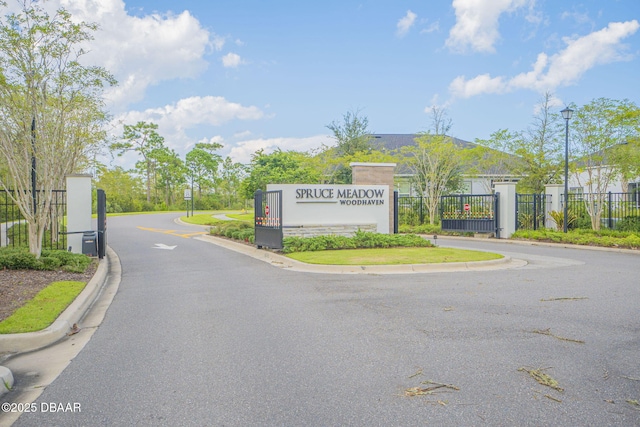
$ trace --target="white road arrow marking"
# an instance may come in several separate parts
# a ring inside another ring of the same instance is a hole
[[[171,246],[163,244],[157,243],[154,248],[155,249],[172,250],[176,248],[177,246],[178,245]]]

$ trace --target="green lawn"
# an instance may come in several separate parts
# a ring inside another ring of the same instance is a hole
[[[434,248],[395,248],[357,249],[339,250],[300,252],[293,253],[286,255],[292,259],[311,264],[344,265],[378,265],[419,264],[483,261],[504,258],[499,254],[486,252],[445,248],[436,247]]]
[[[6,334],[32,332],[44,329],[53,323],[57,318],[69,305],[85,287],[87,283],[72,281],[62,281],[53,283],[38,293],[36,297],[17,310],[9,317],[0,323],[0,334]]]
[[[227,214],[226,216],[234,219],[243,221],[252,222],[254,219],[254,215],[251,211],[251,213],[237,214]]]

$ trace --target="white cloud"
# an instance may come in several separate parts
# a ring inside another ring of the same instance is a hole
[[[239,142],[230,150],[230,157],[236,162],[245,163],[249,163],[252,155],[258,150],[263,149],[267,152],[272,152],[278,148],[284,151],[291,150],[302,151],[306,151],[326,145],[334,145],[335,141],[328,135],[318,135],[304,138],[262,138],[243,141]]]
[[[148,86],[167,80],[179,78],[194,78],[205,70],[208,65],[204,57],[210,50],[220,50],[226,42],[224,38],[212,34],[202,26],[198,20],[187,11],[177,14],[153,14],[133,16],[126,12],[124,0],[53,0],[43,4],[49,9],[56,9],[61,6],[68,10],[75,19],[98,23],[100,27],[89,47],[90,52],[86,58],[94,63],[104,67],[116,76],[121,86],[107,91],[106,96],[112,106],[121,108],[132,102],[142,99]]]
[[[397,22],[397,28],[396,35],[399,37],[404,37],[409,31],[415,23],[417,16],[418,15],[410,10],[408,10],[406,15]]]
[[[456,23],[450,31],[446,44],[453,51],[463,52],[470,47],[473,51],[495,53],[494,45],[500,37],[498,30],[498,21],[501,14],[514,11],[524,6],[534,4],[536,0],[454,0],[452,4],[456,15]]]
[[[240,104],[231,102],[222,97],[207,96],[203,97],[196,96],[179,100],[177,103],[149,109],[142,111],[131,111],[122,115],[117,119],[128,124],[132,124],[142,120],[156,123],[161,127],[180,129],[186,129],[203,124],[217,126],[221,125],[232,120],[257,120],[263,118],[264,114],[260,109],[254,106],[245,107]]]
[[[237,139],[241,139],[246,138],[252,135],[252,132],[248,130],[244,130],[246,131],[239,132],[234,134],[233,137]]]
[[[449,86],[449,90],[455,98],[467,98],[486,93],[501,93],[506,91],[505,84],[501,76],[493,78],[488,74],[483,74],[468,80],[463,76],[456,77]]]
[[[238,54],[232,53],[228,53],[228,54],[222,57],[222,62],[224,67],[227,68],[236,68],[243,62],[241,58]]]
[[[420,34],[436,32],[439,31],[439,21],[438,21],[431,23],[428,27],[420,31]]]
[[[571,40],[567,38],[563,40],[568,44],[564,50],[552,56],[548,62],[549,66],[546,75],[543,72],[546,61],[542,64],[540,54],[533,71],[535,75],[521,81],[518,77],[514,78],[513,85],[517,87],[532,87],[541,91],[575,83],[584,73],[595,66],[629,59],[628,55],[624,53],[625,46],[621,43],[623,39],[635,33],[640,27],[637,20],[611,23],[605,28],[583,37]]]
[[[122,134],[122,128],[124,124],[133,125],[141,121],[157,123],[159,134],[163,136],[168,147],[175,150],[182,155],[195,145],[196,140],[186,133],[190,129],[203,126],[219,126],[234,120],[258,120],[264,117],[264,113],[258,108],[254,106],[246,107],[236,103],[230,102],[221,97],[208,96],[185,98],[176,103],[157,108],[152,108],[142,111],[129,111],[118,116],[113,120],[111,125],[113,136],[118,137]],[[198,140],[201,142],[215,142],[222,143],[224,139],[220,136],[214,136]]]
[[[585,72],[598,65],[619,61],[626,60],[631,56],[624,53],[625,47],[622,40],[638,31],[640,25],[636,19],[632,21],[611,23],[605,28],[582,37],[573,39],[565,38],[566,48],[550,57],[545,53],[540,53],[531,71],[519,74],[512,78],[498,77],[492,77],[488,74],[480,75],[468,80],[463,76],[456,77],[448,88],[454,97],[466,98],[485,93],[503,93],[518,89],[528,89],[541,92],[552,91],[559,87],[573,84],[579,80]]]

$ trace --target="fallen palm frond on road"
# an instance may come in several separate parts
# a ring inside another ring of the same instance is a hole
[[[559,392],[563,392],[564,390],[555,379],[550,376],[544,372],[546,370],[550,368],[530,369],[525,367],[521,367],[517,371],[526,372],[534,379],[540,384],[554,389]]]
[[[583,344],[585,343],[585,341],[574,339],[564,337],[556,335],[551,332],[550,328],[548,328],[543,330],[535,329],[531,332],[533,333],[550,336],[557,339],[565,341]]]

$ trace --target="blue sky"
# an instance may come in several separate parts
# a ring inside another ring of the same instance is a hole
[[[225,146],[223,153],[245,163],[257,148],[306,150],[332,143],[326,125],[355,109],[368,118],[372,133],[411,133],[429,130],[431,106],[446,108],[453,123],[452,135],[468,141],[487,137],[497,129],[524,130],[530,124],[537,103],[546,90],[553,92],[558,111],[571,102],[582,105],[599,96],[640,102],[640,0],[487,0],[373,1],[195,0],[51,0],[48,7],[63,6],[80,19],[98,22],[101,26],[87,59],[109,68],[121,84],[107,94],[114,119],[112,132],[119,134],[122,123],[133,124],[139,120],[156,121],[168,145],[183,155],[198,141],[219,141]]]

